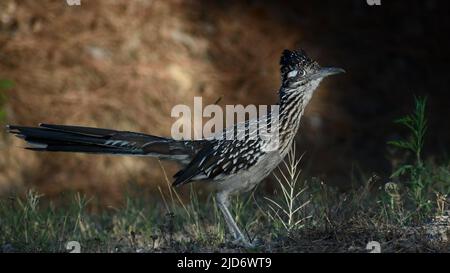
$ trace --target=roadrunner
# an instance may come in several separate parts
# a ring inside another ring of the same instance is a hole
[[[87,127],[59,125],[41,124],[37,127],[13,126],[7,126],[9,132],[25,140],[28,144],[27,149],[38,151],[65,152],[76,152],[102,154],[134,155],[155,157],[179,162],[184,167],[174,175],[173,186],[179,186],[192,181],[206,181],[215,188],[217,203],[224,216],[229,230],[237,243],[247,246],[251,246],[250,242],[238,227],[229,209],[229,199],[232,195],[248,191],[252,189],[275,169],[288,152],[299,127],[301,117],[314,92],[324,77],[344,72],[341,68],[321,68],[317,62],[310,59],[303,50],[288,51],[284,49],[280,61],[280,66],[282,83],[279,92],[279,111],[277,123],[271,114],[244,122],[245,129],[252,125],[269,124],[274,135],[264,138],[260,136],[230,139],[222,137],[207,138],[199,140],[177,140],[140,133]],[[236,125],[218,133],[224,135],[236,129]]]

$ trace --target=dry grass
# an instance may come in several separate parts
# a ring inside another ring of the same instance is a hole
[[[149,199],[147,194],[131,191],[132,197],[127,196],[124,206],[112,207],[100,213],[89,212],[88,207],[93,200],[78,194],[66,196],[61,205],[32,190],[23,198],[0,198],[0,252],[68,252],[67,243],[74,240],[80,243],[82,252],[177,252],[181,253],[190,252],[301,252],[368,252],[367,244],[372,241],[380,242],[382,252],[450,252],[449,236],[450,232],[449,216],[436,217],[432,221],[418,225],[400,225],[392,220],[383,213],[383,207],[387,203],[377,202],[384,192],[373,190],[370,185],[363,189],[355,189],[342,198],[336,198],[340,195],[332,188],[324,188],[320,191],[310,190],[306,192],[315,201],[301,211],[311,216],[298,228],[287,230],[280,225],[278,219],[268,217],[264,208],[273,204],[260,197],[256,200],[251,196],[234,200],[233,212],[239,224],[256,242],[256,246],[252,248],[242,248],[231,243],[230,234],[225,232],[225,224],[220,213],[216,208],[213,197],[200,204],[193,188],[191,192],[191,202],[187,204],[172,200],[168,193],[160,197],[167,201]],[[260,192],[255,196],[262,196]]]

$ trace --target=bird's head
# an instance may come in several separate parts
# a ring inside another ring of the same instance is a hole
[[[343,69],[335,67],[322,67],[315,61],[309,58],[303,50],[296,50],[292,51],[288,50],[284,50],[281,57],[280,61],[282,82],[282,86],[287,89],[307,91],[313,91],[318,85],[322,79],[328,76],[345,72]]]

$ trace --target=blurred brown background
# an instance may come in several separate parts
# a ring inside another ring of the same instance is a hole
[[[315,96],[303,120],[298,142],[301,151],[306,151],[304,166],[308,176],[318,176],[326,182],[346,189],[355,173],[387,175],[393,158],[385,143],[403,133],[392,121],[412,109],[414,95],[428,95],[429,129],[426,145],[426,158],[440,161],[448,155],[450,134],[449,69],[449,1],[382,1],[382,6],[368,6],[365,0],[343,1],[149,1],[81,1],[81,6],[68,6],[64,0],[44,1],[24,1],[2,0],[0,4],[0,79],[13,80],[14,88],[0,91],[6,99],[2,106],[6,114],[2,124],[34,125],[40,122],[93,126],[168,135],[173,120],[170,116],[171,107],[180,103],[193,105],[193,96],[203,96],[204,104],[214,103],[221,96],[220,104],[271,104],[275,102],[279,81],[278,61],[282,49],[301,47],[322,65],[333,65],[345,68],[348,74],[326,80]],[[149,191],[164,183],[161,167],[155,159],[69,154],[32,153],[19,148],[23,143],[2,132],[0,136],[0,196],[32,187],[49,196],[56,196],[64,191],[79,191],[94,195],[104,203],[120,201],[127,186],[132,182]],[[170,176],[176,170],[175,166],[163,163]]]

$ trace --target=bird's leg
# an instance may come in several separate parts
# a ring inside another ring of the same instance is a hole
[[[229,203],[228,194],[224,193],[218,193],[217,195],[217,199],[218,205],[223,214],[229,230],[231,232],[237,243],[241,243],[245,246],[247,247],[251,247],[252,245],[246,238],[241,231],[237,225],[228,208],[229,207]]]

